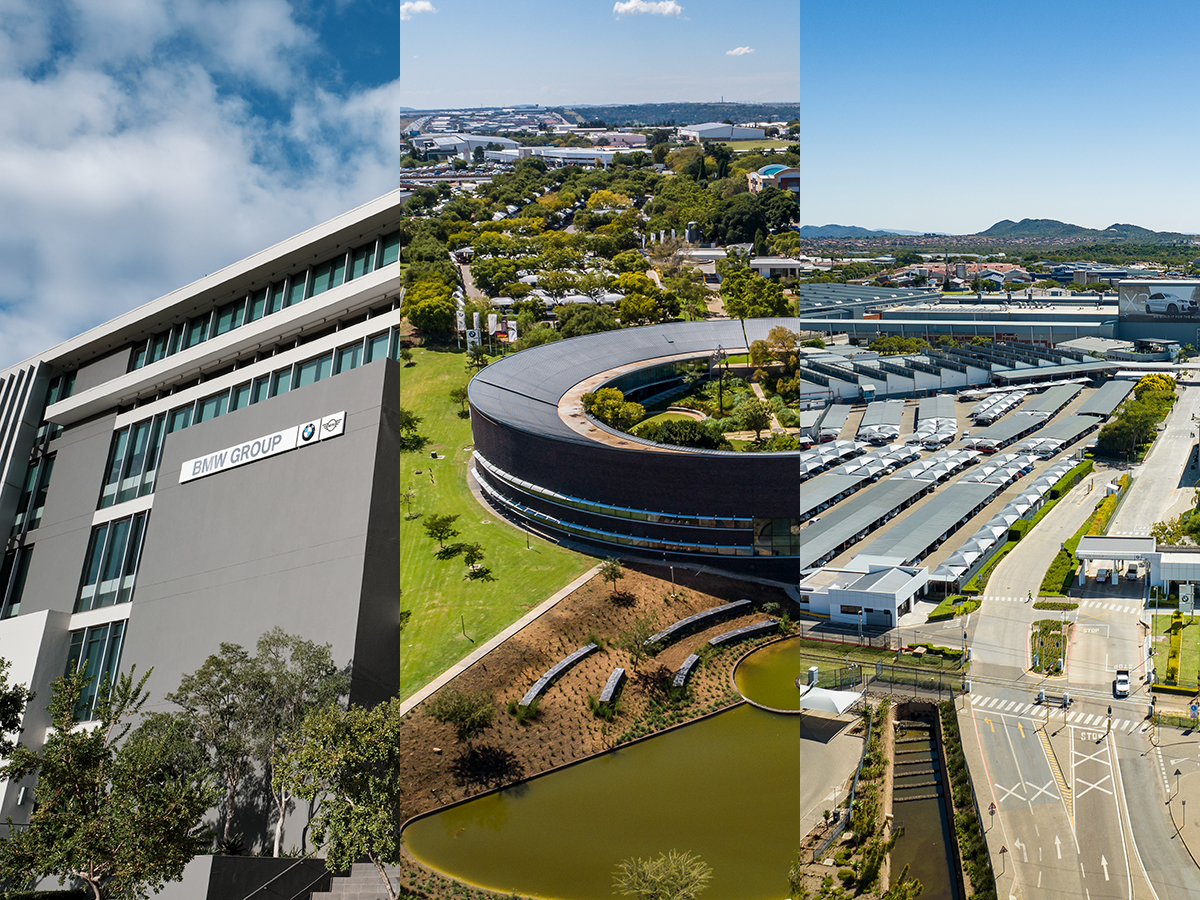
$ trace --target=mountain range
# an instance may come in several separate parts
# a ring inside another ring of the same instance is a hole
[[[1092,229],[1051,219],[1026,219],[1016,222],[1005,218],[983,231],[961,237],[1038,242],[1098,243],[1115,242],[1136,244],[1169,243],[1191,240],[1191,235],[1175,232],[1158,232],[1136,225],[1116,223],[1104,229]],[[890,229],[872,230],[860,227],[830,224],[821,226],[805,225],[798,229],[802,237],[813,239],[845,239],[919,235],[925,232]]]
[[[892,235],[911,236],[924,233],[915,231],[887,229],[877,230],[872,230],[856,226],[846,226],[834,224],[821,225],[823,226],[807,225],[801,226],[798,231],[802,237],[815,239],[828,238],[854,238],[892,236]]]

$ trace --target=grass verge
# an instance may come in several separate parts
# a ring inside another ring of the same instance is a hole
[[[955,594],[948,596],[939,603],[926,619],[930,622],[952,618],[956,616],[968,614],[979,608],[982,602],[982,598],[973,596],[967,596],[960,594]]]
[[[1059,619],[1043,619],[1035,622],[1030,634],[1030,655],[1032,671],[1045,674],[1054,674],[1061,671],[1069,641],[1071,624]]]
[[[1172,614],[1152,615],[1152,635],[1154,651],[1154,665],[1158,678],[1166,684],[1174,684],[1191,689],[1196,688],[1200,674],[1200,623],[1195,617],[1186,615],[1182,617],[1179,639],[1180,654],[1178,671],[1173,680],[1170,676],[1171,662],[1169,658]]]
[[[982,828],[973,798],[971,784],[963,752],[954,701],[939,703],[942,726],[943,744],[951,786],[954,825],[959,841],[959,848],[965,873],[970,882],[970,895],[977,900],[993,900],[997,897],[994,874]]]
[[[504,522],[474,499],[467,484],[467,468],[473,448],[469,420],[458,417],[459,406],[448,398],[450,389],[466,384],[465,354],[416,348],[413,365],[401,370],[400,404],[423,418],[418,432],[429,440],[423,451],[401,455],[399,522],[401,613],[399,660],[400,696],[406,697],[593,565],[591,559],[531,536],[526,550],[526,535]],[[423,515],[458,515],[454,525],[460,533],[452,542],[480,543],[493,580],[469,579],[462,555],[439,560],[437,542],[429,539],[422,526]],[[410,508],[404,498],[407,490],[414,491]],[[431,459],[431,452],[446,458]]]
[[[1092,515],[1068,541],[1051,562],[1044,577],[1040,590],[1040,595],[1063,596],[1072,585],[1078,565],[1074,555],[1082,536],[1104,534],[1117,507],[1129,484],[1129,474],[1123,474],[1117,481],[1121,489],[1118,493],[1107,496],[1097,504]]]

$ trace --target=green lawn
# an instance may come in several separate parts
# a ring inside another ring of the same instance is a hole
[[[1185,614],[1183,618],[1180,668],[1177,685],[1195,687],[1200,673],[1200,623],[1194,616]],[[1154,664],[1158,681],[1166,682],[1170,640],[1171,614],[1153,615],[1154,655]]]
[[[720,143],[738,152],[745,152],[755,150],[785,148],[798,143],[798,138],[791,140],[766,139],[725,141]]]
[[[633,429],[633,433],[637,433],[638,427],[652,423],[659,423],[671,421],[695,421],[694,417],[682,413],[672,412],[664,412],[646,418]]]
[[[458,417],[458,405],[448,399],[450,389],[468,382],[463,353],[432,351],[420,348],[414,350],[415,365],[401,369],[401,404],[424,418],[419,432],[431,440],[424,450],[401,456],[400,492],[413,489],[412,513],[458,515],[456,541],[481,544],[486,552],[484,564],[490,568],[495,580],[468,580],[462,557],[442,561],[436,557],[437,544],[426,535],[420,518],[407,519],[408,506],[400,499],[401,610],[408,615],[400,634],[400,697],[406,697],[589,568],[594,560],[533,537],[527,551],[526,536],[477,502],[468,489],[466,473],[472,450],[469,420]],[[433,461],[429,454],[435,451],[447,458]]]

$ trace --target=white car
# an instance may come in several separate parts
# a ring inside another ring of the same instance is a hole
[[[1114,686],[1114,691],[1117,697],[1128,697],[1130,690],[1130,682],[1128,670],[1117,670]]]
[[[1156,292],[1149,295],[1145,304],[1145,310],[1146,314],[1193,315],[1200,312],[1200,307],[1195,299],[1185,299],[1173,294],[1162,292]]]

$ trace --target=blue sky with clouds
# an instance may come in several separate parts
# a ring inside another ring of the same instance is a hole
[[[1195,175],[1195,36],[1200,30],[1200,5],[1182,0],[1063,2],[952,0],[752,0],[350,0],[0,0],[0,267],[0,365],[15,361],[391,189],[398,181],[398,108],[512,103],[571,104],[698,100],[799,101],[803,104],[803,222],[964,232],[982,230],[1000,218],[1050,217],[1095,227],[1126,221],[1157,229],[1200,231],[1200,184]]]

